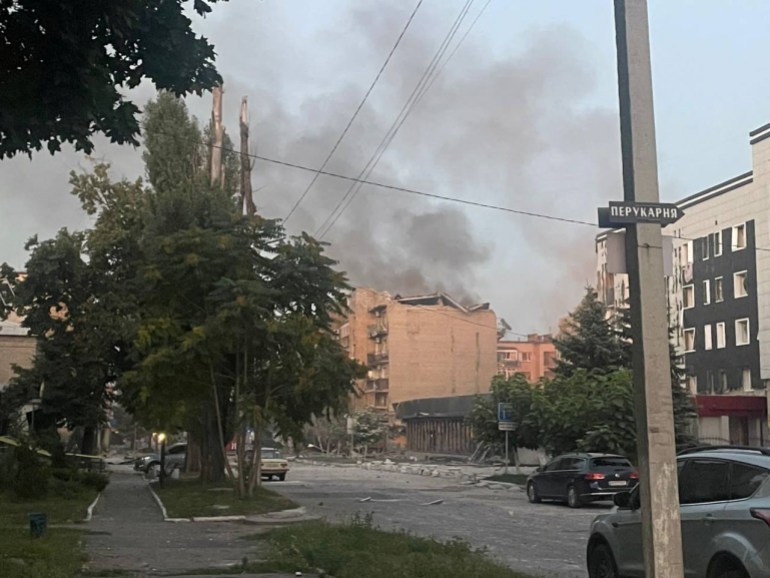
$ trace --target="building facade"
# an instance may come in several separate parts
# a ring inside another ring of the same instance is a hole
[[[443,293],[414,297],[401,297],[367,288],[356,288],[349,297],[349,315],[337,325],[339,340],[351,356],[369,368],[368,377],[358,383],[359,394],[353,401],[354,409],[373,408],[393,414],[395,405],[404,401],[422,398],[437,398],[488,392],[491,380],[496,373],[497,322],[495,314],[486,303],[467,308]]]
[[[534,383],[544,377],[552,378],[557,359],[557,353],[551,335],[530,334],[526,339],[518,340],[500,340],[497,346],[498,374],[506,377],[510,377],[517,373],[521,373],[529,381]]]
[[[752,170],[681,200],[677,204],[685,213],[677,223],[664,227],[664,260],[669,261],[666,283],[672,342],[684,359],[686,378],[684,385],[696,398],[699,417],[699,436],[703,442],[766,445],[768,440],[768,409],[767,387],[770,382],[770,124],[750,132]],[[625,307],[628,296],[628,276],[618,272],[618,251],[622,244],[622,232],[614,231],[597,236],[597,292],[610,308]]]

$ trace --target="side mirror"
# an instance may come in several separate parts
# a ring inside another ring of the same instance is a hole
[[[631,509],[631,492],[620,492],[614,495],[613,500],[614,504],[620,509]]]

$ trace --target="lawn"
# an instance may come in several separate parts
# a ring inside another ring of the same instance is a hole
[[[76,575],[85,559],[84,548],[84,533],[76,529],[51,527],[52,525],[79,522],[85,518],[88,505],[95,499],[97,493],[93,490],[69,488],[66,497],[55,496],[28,502],[22,502],[9,493],[0,493],[0,567],[0,575],[4,578],[67,578]],[[27,516],[29,512],[39,512],[46,513],[49,527],[45,535],[39,538],[32,538],[29,533],[29,524]]]
[[[169,517],[176,518],[240,515],[255,515],[287,509],[296,508],[297,504],[275,492],[261,487],[255,488],[255,497],[248,499],[240,500],[229,482],[203,485],[198,479],[192,480],[166,480],[166,487],[161,489],[157,483],[152,486],[165,506]]]
[[[267,542],[267,560],[242,566],[239,571],[306,572],[318,572],[338,578],[394,578],[527,578],[525,574],[518,573],[488,558],[483,551],[477,550],[460,540],[445,542],[415,536],[405,532],[383,531],[374,526],[371,518],[355,517],[351,522],[341,525],[319,522],[306,523],[284,527],[252,537]]]
[[[528,474],[498,474],[500,475],[495,475],[484,478],[485,481],[496,482],[501,482],[518,484],[523,486],[527,484]]]

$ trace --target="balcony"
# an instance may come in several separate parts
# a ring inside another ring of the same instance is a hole
[[[389,387],[389,382],[388,378],[379,378],[375,379],[369,379],[367,382],[367,391],[387,392]]]
[[[383,364],[388,362],[388,352],[381,352],[379,353],[367,354],[367,365],[372,366]]]
[[[368,326],[368,333],[370,338],[374,338],[388,334],[388,328],[386,322],[379,322]]]

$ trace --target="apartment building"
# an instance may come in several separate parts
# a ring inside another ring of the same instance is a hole
[[[686,386],[698,402],[699,436],[704,442],[766,445],[768,440],[768,409],[767,387],[770,382],[770,128],[769,124],[750,132],[752,170],[683,199],[677,203],[685,214],[678,222],[664,228],[664,260],[668,261],[666,278],[669,318],[674,345],[685,358]],[[610,308],[624,307],[628,297],[628,276],[619,272],[623,239],[622,231],[610,231],[597,236],[597,291]]]
[[[551,335],[529,334],[526,339],[516,340],[500,340],[497,346],[498,374],[508,377],[520,372],[529,381],[534,383],[544,377],[551,378],[557,361],[557,353]]]
[[[444,293],[410,297],[395,296],[369,288],[356,288],[349,298],[350,311],[346,319],[340,321],[337,329],[340,341],[352,357],[369,367],[368,377],[358,383],[359,396],[352,401],[355,409],[373,407],[393,414],[395,405],[407,400],[477,394],[489,391],[490,383],[496,372],[497,322],[495,314],[486,303],[469,307],[464,306]]]

